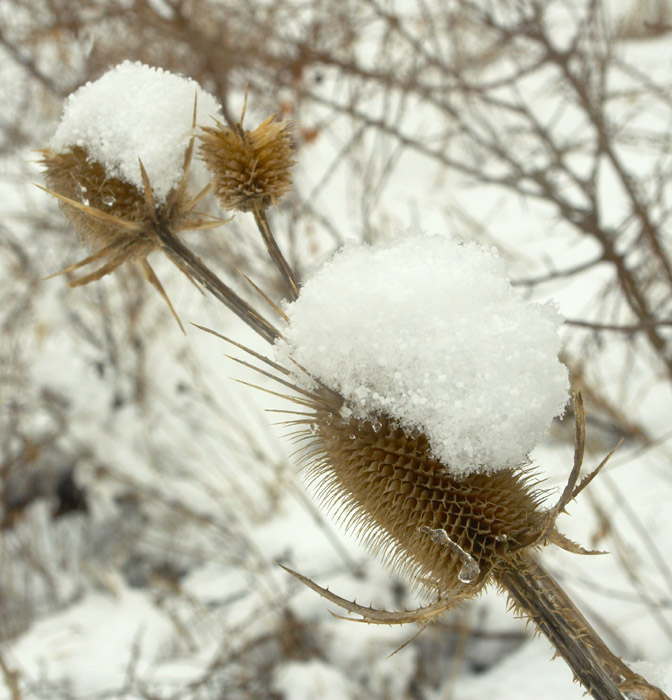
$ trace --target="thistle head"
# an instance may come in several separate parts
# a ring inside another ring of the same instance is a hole
[[[537,542],[547,524],[534,475],[521,468],[509,468],[491,474],[473,473],[459,479],[437,459],[425,434],[406,430],[390,417],[380,414],[367,420],[348,419],[319,408],[311,418],[312,438],[302,456],[319,498],[328,506],[337,508],[341,518],[362,540],[370,550],[381,553],[385,562],[399,574],[427,592],[455,598],[479,590],[500,558]]]
[[[275,115],[270,115],[253,131],[244,130],[240,123],[231,128],[218,121],[216,127],[201,127],[199,154],[213,177],[215,195],[223,209],[243,212],[266,208],[278,202],[292,188],[291,169],[293,164],[293,147],[289,122],[275,121]]]
[[[104,263],[95,270],[71,282],[71,286],[86,284],[113,271],[126,262],[137,262],[152,285],[168,300],[146,257],[161,245],[156,233],[158,225],[175,232],[211,226],[220,222],[195,212],[195,208],[207,191],[207,177],[204,167],[192,161],[194,141],[193,131],[198,107],[204,117],[220,114],[216,101],[191,80],[137,63],[124,62],[72,94],[65,103],[63,115],[49,148],[41,151],[47,190],[57,198],[64,214],[90,249],[92,255],[62,271],[70,272],[99,261]]]
[[[154,216],[152,212],[148,212],[144,194],[138,187],[115,177],[110,177],[101,163],[91,158],[85,148],[77,146],[60,152],[42,150],[42,162],[47,189],[58,197],[61,210],[80,237],[95,254],[104,249],[123,251],[126,261],[144,257],[155,248],[148,225]]]
[[[413,236],[377,248],[349,247],[304,284],[297,300],[283,308],[289,322],[277,351],[288,362],[307,371],[314,384],[296,374],[307,416],[295,421],[303,444],[302,457],[319,497],[374,550],[381,551],[386,561],[424,590],[453,598],[474,594],[487,582],[497,562],[539,542],[552,528],[552,516],[541,506],[542,494],[527,455],[546,431],[553,416],[562,412],[568,396],[567,369],[557,360],[559,316],[552,307],[530,304],[517,295],[506,279],[502,262],[493,251],[438,236]]]

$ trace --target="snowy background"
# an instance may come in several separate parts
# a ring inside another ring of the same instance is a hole
[[[672,682],[672,343],[672,282],[669,229],[672,182],[672,11],[666,2],[451,2],[152,0],[0,0],[0,178],[0,699],[272,698],[278,700],[582,698],[583,694],[548,644],[506,611],[506,600],[490,590],[410,640],[418,629],[367,626],[332,618],[329,605],[276,566],[283,562],[351,600],[397,610],[418,605],[406,581],[395,579],[319,511],[295,466],[271,399],[232,380],[258,381],[225,357],[224,343],[189,326],[185,338],[161,300],[132,266],[87,288],[69,289],[65,278],[44,279],[84,256],[53,199],[32,185],[42,181],[34,150],[51,142],[67,95],[127,58],[190,76],[216,97],[229,117],[238,120],[248,85],[247,128],[276,112],[296,123],[295,189],[270,216],[281,245],[296,268],[306,277],[347,240],[385,241],[406,230],[446,233],[498,248],[512,280],[531,300],[554,300],[568,321],[562,329],[563,353],[574,387],[582,389],[588,410],[588,470],[623,437],[625,441],[606,469],[558,525],[569,538],[610,553],[593,559],[549,550],[543,559],[616,653],[670,693]],[[186,242],[243,294],[253,298],[239,272],[249,275],[275,297],[282,291],[249,216],[240,214],[222,229],[185,235]],[[182,319],[205,325],[265,351],[250,331],[157,256],[153,263]],[[532,453],[553,504],[571,466],[573,423],[569,414]]]

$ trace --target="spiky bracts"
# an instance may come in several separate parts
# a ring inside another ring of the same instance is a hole
[[[62,212],[82,239],[95,254],[107,249],[109,261],[122,258],[120,262],[145,258],[155,247],[146,225],[148,218],[144,196],[134,185],[109,177],[101,164],[90,159],[86,150],[78,146],[63,153],[41,152],[47,188],[58,197]],[[73,287],[96,278],[96,273],[72,282]]]
[[[537,542],[547,526],[548,514],[540,508],[540,494],[534,474],[521,470],[505,470],[490,474],[474,474],[458,480],[433,456],[426,436],[405,430],[383,415],[372,421],[341,418],[337,408],[329,412],[320,407],[305,421],[310,428],[298,438],[305,440],[301,456],[319,498],[372,550],[379,551],[390,566],[429,592],[453,597],[475,592],[488,582],[490,572],[501,558]]]
[[[264,209],[277,202],[292,188],[291,169],[293,163],[293,148],[289,123],[275,120],[275,115],[271,115],[252,131],[244,130],[239,123],[232,128],[218,122],[216,127],[201,127],[199,154],[213,177],[214,190],[220,204],[224,210],[250,211]]]
[[[58,199],[62,212],[93,254],[56,274],[67,274],[93,263],[104,261],[97,269],[70,282],[71,287],[80,286],[99,279],[115,270],[126,262],[137,262],[148,280],[166,301],[177,321],[181,324],[161,284],[147,260],[148,254],[162,247],[159,232],[160,227],[174,233],[220,225],[221,221],[195,212],[195,208],[207,192],[204,190],[193,197],[187,190],[187,179],[193,147],[193,141],[185,154],[184,173],[183,179],[160,206],[155,203],[150,183],[141,164],[145,186],[143,191],[134,185],[108,175],[103,165],[92,159],[83,147],[73,147],[61,153],[43,150],[42,155],[47,191]],[[192,277],[180,264],[176,263],[187,275]]]

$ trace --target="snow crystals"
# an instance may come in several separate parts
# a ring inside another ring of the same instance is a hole
[[[385,414],[407,429],[425,432],[435,455],[459,478],[478,471],[489,472],[521,464],[546,432],[553,417],[561,414],[568,398],[568,370],[558,361],[560,316],[553,306],[526,302],[507,281],[504,264],[496,250],[442,236],[421,234],[400,237],[388,244],[375,246],[348,245],[306,282],[297,301],[284,307],[289,320],[279,351],[346,398],[345,416],[377,421],[376,415]]]
[[[183,176],[184,154],[192,134],[194,99],[197,98],[197,123],[208,124],[215,118],[222,119],[217,99],[204,91],[194,80],[136,62],[126,61],[106,72],[99,80],[85,84],[67,99],[60,123],[49,147],[57,153],[76,146],[85,148],[91,158],[101,163],[109,174],[144,190],[139,163],[140,159],[148,174],[156,202],[160,205]],[[194,158],[191,163],[199,181],[208,182],[204,166]]]

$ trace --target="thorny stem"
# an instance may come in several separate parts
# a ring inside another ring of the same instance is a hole
[[[526,552],[500,564],[494,572],[495,578],[500,587],[506,591],[515,607],[528,618],[534,622],[573,671],[575,677],[596,700],[671,700],[662,691],[631,670],[610,651],[598,634],[579,611],[557,581],[547,573],[533,554]]]
[[[153,228],[161,248],[170,260],[235,313],[248,325],[271,344],[279,337],[279,332],[251,306],[239,296],[214,273],[206,266],[200,258],[187,248],[169,228],[159,222]]]
[[[556,581],[545,570],[528,549],[500,562],[493,572],[494,580],[507,593],[515,608],[537,626],[572,670],[575,677],[592,696],[596,700],[671,700],[667,695],[627,667],[624,662],[613,654]],[[207,289],[271,344],[279,337],[279,332],[225,284],[164,225],[157,221],[154,231],[162,249],[174,263]],[[298,287],[293,273],[277,245],[263,209],[254,209],[254,216],[272,259],[287,285],[292,299],[298,297]],[[310,586],[317,589],[311,582],[298,574],[291,572]],[[372,610],[363,610],[359,614],[370,615]],[[328,591],[320,590],[321,594],[329,597]]]
[[[268,252],[273,262],[283,278],[288,289],[290,300],[293,301],[297,299],[299,292],[295,274],[280,249],[272,233],[265,210],[260,207],[255,207],[253,210],[254,217],[265,244]]]

